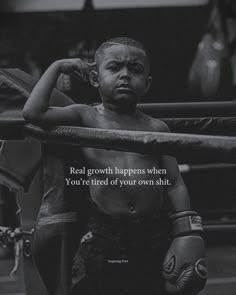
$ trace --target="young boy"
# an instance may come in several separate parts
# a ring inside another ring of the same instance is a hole
[[[81,250],[89,283],[91,294],[163,294],[163,285],[168,292],[179,294],[194,294],[202,288],[206,281],[206,271],[203,241],[199,234],[201,228],[199,219],[195,212],[191,210],[188,194],[174,158],[167,155],[142,155],[137,153],[114,151],[89,147],[80,149],[88,169],[96,169],[110,167],[112,173],[98,175],[94,174],[88,176],[91,201],[93,207],[89,224],[89,232],[81,242]],[[24,108],[23,113],[26,120],[35,124],[68,125],[110,129],[169,132],[168,127],[161,121],[150,117],[137,110],[136,105],[149,89],[152,79],[149,75],[150,67],[149,61],[143,45],[136,41],[128,38],[114,38],[102,44],[96,52],[95,58],[96,68],[92,67],[79,59],[68,59],[56,61],[49,67],[35,87]],[[89,76],[90,83],[99,90],[102,103],[94,107],[78,104],[65,107],[49,107],[49,100],[58,78],[61,73],[79,75],[83,77]],[[166,238],[167,230],[161,216],[164,201],[168,203],[168,210],[172,213],[173,229],[175,238],[164,260],[164,255],[167,251]],[[151,183],[156,183],[157,174],[144,173],[154,166],[167,172],[168,181],[166,186],[156,185],[137,185],[146,179]],[[133,180],[133,185],[110,185],[118,178],[122,180]],[[121,173],[122,169],[135,169],[142,172],[126,176]],[[106,178],[108,183],[104,185]]]

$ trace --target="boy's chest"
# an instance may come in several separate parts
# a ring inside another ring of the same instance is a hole
[[[139,118],[130,116],[122,115],[121,116],[117,115],[116,116],[98,114],[96,115],[86,119],[84,123],[85,127],[95,128],[108,129],[121,129],[125,130],[146,131],[156,131],[152,124],[150,120],[145,120],[144,118],[140,117]]]

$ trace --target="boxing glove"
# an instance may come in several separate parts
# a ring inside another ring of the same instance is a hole
[[[198,292],[204,288],[207,280],[207,267],[205,259],[205,253],[204,242],[200,234],[203,232],[201,221],[201,217],[197,215],[197,213],[193,211],[187,210],[172,215],[171,217],[173,228],[174,239],[165,257],[163,267],[163,274],[165,285],[165,289],[168,293],[172,294],[191,295],[198,294]]]

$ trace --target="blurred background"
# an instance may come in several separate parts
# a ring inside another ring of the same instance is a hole
[[[151,60],[152,87],[143,102],[179,102],[234,101],[236,97],[236,2],[231,0],[208,1],[204,0],[87,0],[0,0],[0,68],[19,68],[38,79],[50,64],[55,60],[68,57],[79,57],[91,63],[96,49],[100,43],[112,37],[127,36],[143,42]],[[209,267],[209,283],[201,295],[235,295],[236,279],[236,223],[236,186],[235,177],[236,167],[232,165],[208,165],[196,167],[187,172],[182,166],[183,176],[189,191],[194,208],[199,211],[208,227],[205,234]],[[0,225],[15,227],[19,224],[28,231],[34,226],[42,190],[40,175],[36,175],[27,194],[10,192],[6,186],[0,186]],[[30,277],[29,270],[24,272],[21,264],[14,279],[8,277],[14,262],[13,250],[3,249],[0,255],[0,294],[12,294],[23,295],[27,291],[27,295],[31,294],[29,286],[37,282],[39,295],[46,293],[38,282],[37,274]],[[88,85],[66,75],[61,75],[58,81],[57,88],[70,96],[77,102],[90,104],[99,101],[98,93]],[[20,223],[16,213],[18,209],[15,198],[22,208]]]
[[[152,73],[154,81],[146,102],[184,101],[213,99],[227,100],[234,99],[236,78],[232,69],[235,46],[235,28],[234,1],[229,1],[185,0],[151,0],[143,1],[137,0],[121,1],[71,0],[67,1],[53,0],[49,1],[43,0],[32,1],[28,0],[1,0],[0,41],[0,67],[18,67],[38,78],[49,65],[57,59],[68,57],[80,57],[91,60],[98,45],[103,41],[115,36],[128,36],[139,40],[144,43],[150,56]],[[81,100],[91,98],[97,101],[97,94],[90,95],[81,90],[78,92],[75,81],[63,80],[61,86],[66,91],[70,90],[74,97]],[[199,85],[205,83],[209,85]],[[210,73],[214,70],[214,74]],[[201,73],[203,69],[205,73]]]

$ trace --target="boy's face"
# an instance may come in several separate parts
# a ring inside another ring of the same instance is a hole
[[[104,102],[114,104],[124,103],[136,104],[139,100],[147,91],[151,83],[151,77],[148,76],[149,68],[147,58],[144,51],[136,47],[117,44],[105,49],[103,54],[97,62],[98,74],[98,85],[103,103]]]

